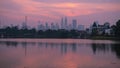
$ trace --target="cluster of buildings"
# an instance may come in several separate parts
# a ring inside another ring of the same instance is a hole
[[[89,35],[90,33],[90,35],[94,32],[96,32],[97,35],[114,35],[114,32],[110,25],[111,24],[107,22],[102,25],[100,25],[97,21],[95,22],[90,26],[91,27],[86,30]]]
[[[98,21],[96,21],[87,29],[85,29],[84,25],[82,25],[78,24],[76,19],[74,19],[71,21],[73,22],[68,24],[68,20],[67,17],[63,17],[65,18],[62,18],[60,24],[56,23],[50,23],[46,22],[44,25],[42,21],[41,23],[40,20],[37,28],[37,30],[49,30],[47,29],[56,30],[60,29],[69,30],[76,30],[83,33],[84,31],[84,34],[87,33],[85,34],[92,35],[93,31],[95,30],[97,35],[104,35],[102,34],[107,35],[114,35],[114,32],[110,26],[110,23],[107,22],[102,25],[100,25]],[[22,27],[23,29],[28,28],[26,23],[27,21],[27,17],[25,17],[25,21],[22,25]]]
[[[89,28],[85,29],[84,25],[78,24],[76,19],[73,19],[71,23],[70,24],[70,21],[68,25],[68,21],[67,17],[63,17],[65,18],[62,18],[60,23],[59,24],[57,23],[50,23],[46,22],[44,25],[43,22],[39,22],[37,29],[38,30],[49,30],[47,29],[56,30],[60,29],[69,30],[76,30],[82,33],[84,32],[84,34],[87,33],[85,34],[92,35],[94,30],[95,30],[97,35],[104,35],[102,34],[107,35],[114,35],[114,32],[110,25],[111,24],[107,22],[102,25],[100,25],[98,21],[95,21]],[[26,25],[27,21],[27,16],[25,16],[25,21],[22,25],[22,27],[23,29],[28,28],[27,23]]]
[[[77,24],[77,20],[75,19],[72,20],[72,23],[68,24],[68,21],[66,16],[65,18],[63,18],[61,19],[61,23],[60,24],[56,23],[51,23],[50,25],[46,22],[45,24],[41,23],[39,23],[38,28],[38,30],[49,30],[47,29],[56,30],[60,29],[71,30],[77,30],[81,32],[83,32],[83,31],[90,35],[92,35],[93,31],[96,30],[98,36],[99,35],[104,35],[102,34],[107,35],[114,35],[114,31],[112,29],[110,25],[111,24],[107,22],[102,25],[100,25],[98,21],[96,21],[87,29],[85,29],[84,25]]]
[[[71,24],[68,24],[68,21],[66,16],[65,18],[63,18],[61,19],[61,23],[60,24],[56,23],[47,24],[49,23],[46,22],[45,24],[39,22],[38,29],[39,30],[49,30],[47,29],[56,30],[60,29],[71,30],[79,30],[80,31],[85,30],[84,25],[79,25],[77,24],[77,20],[75,19],[73,19]]]

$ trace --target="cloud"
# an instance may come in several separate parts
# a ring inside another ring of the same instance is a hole
[[[63,3],[67,2],[78,3],[120,3],[120,0],[34,0],[32,1],[40,2],[53,3]]]
[[[17,0],[13,0],[15,3],[21,6],[21,11],[19,11],[25,14],[36,15],[51,16],[51,15],[54,16],[60,15],[63,16],[61,15],[68,16],[72,16],[81,15],[99,12],[110,11],[115,11],[120,9],[116,6],[119,6],[119,4],[112,4],[110,3],[111,4],[107,3],[99,4],[93,3],[95,4],[91,3],[81,3],[77,2],[79,3],[66,2],[62,3],[58,1],[58,3],[52,3],[50,2],[49,4],[49,1],[45,2],[41,2],[42,1],[40,0],[40,2],[37,2],[32,0],[23,0],[25,1]],[[55,0],[51,0],[53,1]]]
[[[96,1],[95,0],[91,0],[89,4],[89,1],[87,0],[84,1],[86,2],[80,3],[84,0],[79,0],[81,1],[77,0],[73,1],[74,0],[55,0],[47,1],[49,0],[44,0],[46,2],[42,2],[44,1],[42,0],[39,0],[39,2],[32,0],[22,0],[24,1],[18,0],[12,0],[6,1],[8,0],[4,0],[0,3],[2,3],[2,7],[1,5],[2,11],[6,12],[4,11],[7,11],[12,13],[16,13],[26,15],[24,14],[29,15],[33,15],[48,16],[55,16],[53,17],[58,16],[75,16],[84,15],[96,13],[110,11],[116,11],[120,10],[120,8],[117,6],[120,6],[119,4],[114,3],[91,3],[91,1],[99,2],[100,0]],[[109,2],[113,1],[114,0],[109,0]],[[108,2],[108,0],[104,0],[106,2]],[[115,0],[115,2],[117,1],[119,0]],[[101,1],[102,2],[104,1],[102,0]],[[53,3],[51,2],[54,1]],[[62,2],[63,1],[65,2]]]
[[[3,9],[14,10],[18,10],[22,7],[21,6],[17,4],[12,0],[0,0],[0,10]]]
[[[65,16],[71,17],[87,15],[93,14],[97,15],[95,14],[100,14],[110,12],[116,12],[117,10],[117,13],[120,12],[120,8],[117,6],[120,6],[120,0],[0,0],[0,15],[5,16],[12,18],[13,18],[14,21],[16,19],[14,18],[19,18],[19,17],[23,18],[20,16],[26,16],[26,15],[30,17],[30,16],[35,18],[39,18],[44,20],[48,20],[48,18],[54,21],[56,18],[58,21],[58,18]]]

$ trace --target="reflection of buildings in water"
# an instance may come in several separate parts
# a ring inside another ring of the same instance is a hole
[[[12,46],[13,47],[18,47],[16,46],[20,43],[17,42],[7,41],[0,41],[0,44],[5,45],[8,47]]]
[[[118,58],[120,58],[120,44],[114,44],[111,46],[111,50],[115,53]]]
[[[61,45],[61,52],[62,54],[66,54],[67,53],[67,49],[68,45],[64,43],[61,43],[60,47]]]
[[[70,46],[72,46],[72,51],[75,52],[77,51],[77,45],[78,44],[74,43]]]
[[[56,46],[54,45],[56,44],[52,43],[47,44],[50,45],[51,49],[52,49]]]
[[[92,44],[91,46],[94,54],[96,54],[96,47],[97,49],[96,45],[98,44]]]
[[[40,48],[44,48],[43,47],[47,49],[47,48],[51,48],[52,51],[55,47],[56,50],[60,50],[61,54],[66,54],[69,48],[70,50],[71,51],[75,53],[77,48],[77,44],[75,43],[50,43],[44,42],[46,43],[39,42],[38,45]]]
[[[42,48],[43,47],[43,43],[40,42],[39,41],[38,46]]]
[[[23,42],[21,43],[23,47],[25,50],[25,56],[27,56],[27,42]]]
[[[105,53],[109,51],[110,51],[110,44],[98,44],[92,43],[94,44],[91,44],[92,49],[94,54],[96,54],[97,51],[101,51]]]
[[[68,44],[66,43],[61,43],[61,53],[64,54],[62,53],[67,53],[67,52],[69,48],[71,52],[72,51],[74,54],[77,50],[77,44],[75,43]]]
[[[48,43],[45,43],[45,47],[48,48]]]
[[[56,50],[60,50],[61,54],[67,54],[68,51],[73,51],[71,52],[76,53],[79,45],[80,46],[82,47],[82,45],[91,45],[92,50],[94,54],[98,54],[100,52],[107,53],[111,51],[113,54],[114,52],[119,59],[120,57],[120,45],[119,47],[120,44],[96,44],[94,43],[90,44],[86,44],[72,43],[55,43],[41,42],[36,43],[38,42],[21,42],[7,41],[0,41],[0,45],[6,45],[8,47],[12,47],[10,46],[15,47],[19,46],[17,45],[22,45],[22,46],[25,50],[25,56],[27,56],[27,45],[32,45],[33,46],[37,45],[41,48],[44,48],[42,47],[46,48],[47,51],[47,48],[50,48],[51,50],[56,49]]]
[[[113,54],[114,52],[119,59],[120,57],[120,45],[119,47],[120,44],[92,44],[91,47],[93,51],[94,54],[98,54],[96,53],[101,52],[108,53],[110,50]]]

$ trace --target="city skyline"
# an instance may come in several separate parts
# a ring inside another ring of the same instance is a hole
[[[24,21],[24,16],[28,16],[28,25],[34,27],[38,25],[38,21],[41,21],[44,25],[47,22],[52,23],[50,22],[55,22],[59,24],[60,24],[62,16],[63,17],[67,17],[68,19],[68,24],[70,24],[73,19],[76,19],[78,24],[81,24],[86,26],[90,26],[94,21],[99,21],[101,25],[102,24],[106,22],[109,22],[111,24],[115,24],[115,23],[120,17],[120,8],[118,7],[120,2],[119,0],[96,0],[90,0],[92,1],[86,0],[79,0],[81,1],[75,0],[65,0],[67,1],[61,0],[50,0],[52,1],[44,0],[27,0],[23,1],[19,0],[1,0],[0,3],[0,18],[2,25],[11,25],[9,24],[21,25]]]
[[[5,26],[2,27],[2,23],[0,27],[1,28],[12,27],[16,27],[16,26],[20,29],[33,29],[34,28],[38,30],[43,30],[44,31],[49,29],[54,30],[64,29],[67,30],[74,30],[85,31],[87,29],[91,28],[95,22],[98,26],[101,25],[105,25],[106,23],[109,24],[109,27],[113,26],[108,22],[103,23],[105,24],[100,24],[98,21],[94,21],[92,24],[91,23],[89,27],[85,27],[84,25],[80,24],[79,25],[76,19],[74,19],[70,22],[72,23],[69,23],[67,17],[65,17],[61,18],[61,22],[59,24],[55,22],[50,22],[52,23],[47,22],[43,23],[39,21],[38,22],[37,26],[33,27],[26,25],[30,23],[28,23],[28,18],[26,15],[24,18],[24,22],[20,25],[15,25],[13,24]]]

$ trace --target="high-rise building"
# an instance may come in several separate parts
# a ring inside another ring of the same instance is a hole
[[[25,16],[25,22],[22,23],[22,29],[27,29],[27,16]]]
[[[0,28],[2,28],[2,22],[0,18]]]
[[[59,28],[58,22],[57,24],[56,22],[55,29],[56,30],[60,29]]]
[[[67,28],[69,28],[66,30],[72,30],[72,25],[70,23]]]
[[[47,22],[46,21],[45,30],[48,30],[49,28],[49,26]]]
[[[64,29],[64,21],[62,17],[61,22],[61,29]]]
[[[39,20],[38,30],[45,30],[45,26],[44,25],[40,23],[40,22]]]
[[[23,22],[22,25],[22,29],[27,29],[27,26],[25,22]]]
[[[67,29],[67,17],[63,18],[61,20],[61,29]]]
[[[67,17],[65,17],[64,24],[64,29],[67,29]]]
[[[51,30],[55,30],[55,26],[54,23],[51,23]]]
[[[85,30],[84,27],[84,25],[78,25],[78,29],[77,30],[81,31]]]
[[[43,24],[41,24],[38,26],[39,30],[45,30],[45,28]]]
[[[78,20],[74,19],[73,18],[72,23],[73,28],[72,29],[76,30],[77,28],[77,21]]]

